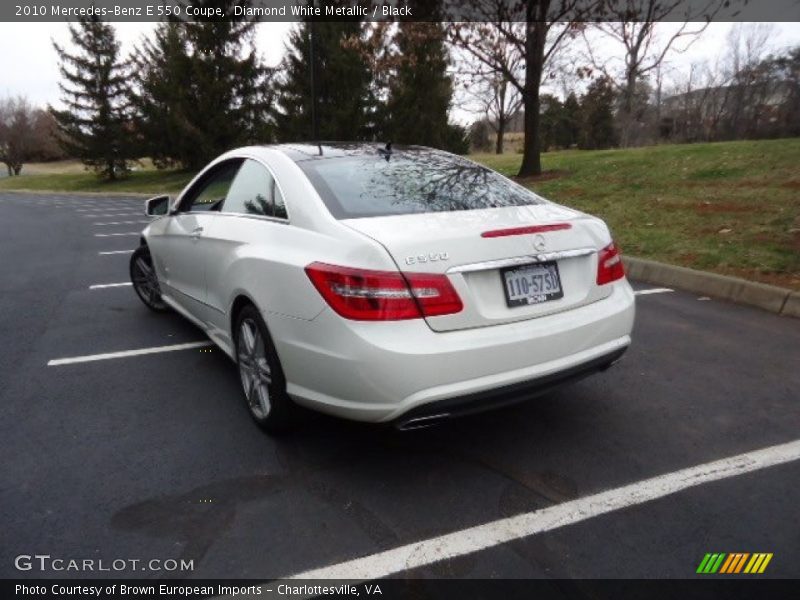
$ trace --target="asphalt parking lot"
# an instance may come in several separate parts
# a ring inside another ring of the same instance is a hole
[[[278,578],[336,566],[349,561],[565,503],[699,465],[800,440],[800,321],[672,290],[639,295],[633,347],[617,367],[522,405],[418,431],[404,433],[311,415],[298,430],[278,440],[267,437],[253,425],[241,398],[235,369],[227,357],[207,345],[141,355],[130,352],[205,341],[200,332],[175,314],[157,315],[146,310],[126,282],[129,253],[145,223],[141,198],[1,193],[0,198],[0,291],[0,380],[2,469],[0,574],[4,577],[87,576],[80,573],[20,572],[13,566],[16,555],[37,553],[66,558],[193,559],[193,572],[167,574],[173,577]],[[481,548],[437,561],[435,554],[394,573],[422,577],[691,577],[706,552],[766,552],[775,554],[763,577],[797,577],[800,558],[800,461],[791,460],[721,479],[498,544],[487,529]],[[100,360],[63,360],[116,352],[123,354]],[[162,577],[165,573],[123,571],[114,575]]]

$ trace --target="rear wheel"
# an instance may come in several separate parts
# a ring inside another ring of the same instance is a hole
[[[259,311],[254,306],[250,305],[243,308],[237,316],[235,326],[236,357],[242,387],[250,414],[260,427],[269,432],[278,432],[287,428],[292,422],[295,410],[293,403],[286,393],[286,381],[276,351]]]
[[[168,310],[168,305],[162,300],[158,279],[153,264],[149,249],[146,245],[142,245],[134,251],[131,257],[130,264],[130,276],[135,291],[145,305],[152,310],[158,312],[164,312]]]

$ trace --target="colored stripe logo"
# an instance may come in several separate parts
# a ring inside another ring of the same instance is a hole
[[[701,574],[760,574],[765,572],[767,566],[773,557],[773,553],[706,553],[700,564],[697,568],[696,573]]]

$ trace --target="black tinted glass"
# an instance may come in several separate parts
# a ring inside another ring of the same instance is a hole
[[[273,178],[267,169],[255,161],[249,159],[244,161],[231,186],[222,208],[223,212],[228,212],[268,216],[273,216],[273,202],[272,197],[274,186]]]
[[[491,170],[461,158],[436,152],[397,152],[388,157],[377,152],[373,155],[305,161],[298,163],[308,176],[332,214],[339,219],[419,213],[471,210],[498,207],[538,204],[543,201],[534,193],[513,183]]]
[[[232,160],[218,166],[186,194],[181,204],[181,211],[206,211],[217,210],[225,199],[228,192],[241,163],[241,160]]]

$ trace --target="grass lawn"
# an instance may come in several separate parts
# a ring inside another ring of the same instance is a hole
[[[25,165],[19,177],[0,177],[0,191],[7,190],[81,192],[120,194],[127,193],[153,195],[160,193],[175,193],[180,191],[192,177],[194,173],[176,170],[156,170],[149,161],[143,161],[141,165],[137,165],[127,178],[110,182],[99,180],[93,172],[86,170],[80,162],[72,160],[49,163],[33,163]]]
[[[608,222],[624,253],[703,270],[710,270],[800,290],[800,138],[796,139],[681,145],[666,145],[625,150],[552,152],[543,154],[544,175],[520,182],[550,199],[602,217]],[[179,192],[192,176],[191,172],[169,170],[158,171],[145,161],[128,179],[103,183],[73,160],[58,163],[26,165],[20,177],[0,178],[0,191],[18,189],[49,191],[158,194]],[[476,154],[472,158],[513,177],[522,159],[519,153]]]
[[[786,139],[685,145],[667,145],[624,150],[551,152],[543,155],[544,176],[520,182],[551,200],[600,216],[606,220],[624,253],[703,270],[710,270],[800,290],[800,139]],[[520,154],[479,154],[471,157],[509,176],[515,175],[521,161]]]

